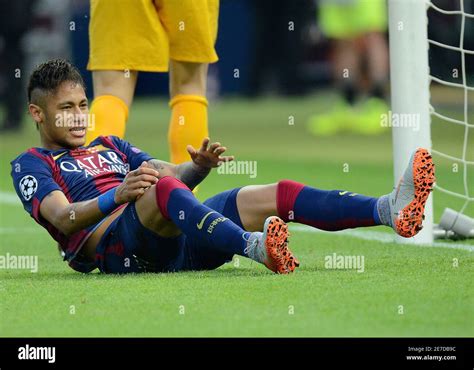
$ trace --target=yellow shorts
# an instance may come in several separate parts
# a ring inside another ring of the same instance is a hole
[[[219,4],[219,0],[91,0],[91,16],[89,28],[90,53],[87,68],[91,70],[131,70],[155,72],[167,72],[170,59],[187,62],[204,63],[210,63],[217,62],[218,58],[214,47],[217,35]]]
[[[387,13],[386,0],[322,0],[320,4],[320,11],[319,22],[322,30],[329,38],[339,38],[343,39],[357,37],[369,32],[385,32],[387,28]]]

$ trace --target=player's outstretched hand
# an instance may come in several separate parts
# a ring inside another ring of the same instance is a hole
[[[141,196],[143,195],[146,189],[155,184],[158,180],[159,172],[156,170],[150,167],[146,161],[144,161],[139,168],[128,173],[121,185],[118,186],[116,191],[114,200],[117,204],[121,204],[137,200]]]
[[[187,145],[187,150],[190,155],[193,162],[197,165],[204,168],[209,168],[207,169],[218,167],[221,162],[228,162],[234,160],[234,156],[225,156],[221,155],[228,149],[217,142],[213,143],[209,145],[210,139],[206,137],[203,140],[201,148],[197,150],[191,145]]]

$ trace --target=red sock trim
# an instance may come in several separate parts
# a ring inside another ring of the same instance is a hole
[[[293,221],[295,220],[294,210],[294,206],[296,199],[301,191],[305,185],[291,180],[281,180],[277,186],[277,196],[276,196],[278,216],[286,222]]]
[[[155,186],[156,200],[157,206],[163,216],[168,220],[171,220],[168,213],[167,206],[171,192],[175,189],[179,189],[178,188],[190,190],[186,185],[179,180],[174,177],[170,176],[165,176],[159,180]]]

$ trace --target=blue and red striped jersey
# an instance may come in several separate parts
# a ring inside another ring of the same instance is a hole
[[[55,190],[63,191],[70,203],[83,201],[92,199],[121,184],[128,172],[137,169],[143,161],[151,160],[153,157],[137,148],[115,136],[99,136],[87,146],[74,149],[67,149],[49,150],[42,148],[31,148],[21,154],[11,162],[12,169],[11,174],[16,192],[21,200],[25,209],[40,225],[44,227],[59,244],[64,254],[64,259],[68,261],[71,267],[82,272],[89,268],[73,261],[77,254],[98,223],[67,237],[40,215],[40,203],[46,195]],[[89,270],[95,268],[91,265]]]

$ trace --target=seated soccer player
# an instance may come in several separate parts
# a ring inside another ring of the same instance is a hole
[[[288,247],[288,231],[285,221],[298,222],[326,230],[333,230],[386,224],[402,236],[411,237],[421,229],[425,203],[435,180],[433,162],[426,149],[418,149],[413,155],[397,189],[377,199],[345,191],[325,191],[285,179],[275,184],[247,186],[226,191],[212,197],[201,204],[191,192],[219,162],[233,160],[232,156],[223,156],[226,148],[205,138],[200,149],[187,146],[191,161],[176,165],[158,160],[115,136],[100,136],[84,147],[88,107],[83,81],[77,69],[65,60],[53,60],[40,65],[31,75],[28,88],[29,112],[38,126],[42,147],[29,149],[11,162],[14,186],[25,208],[36,221],[45,228],[59,244],[70,267],[81,272],[90,272],[96,268],[105,273],[162,272],[215,269],[231,259],[236,254],[262,263],[273,272],[284,274],[293,272],[299,263]]]

